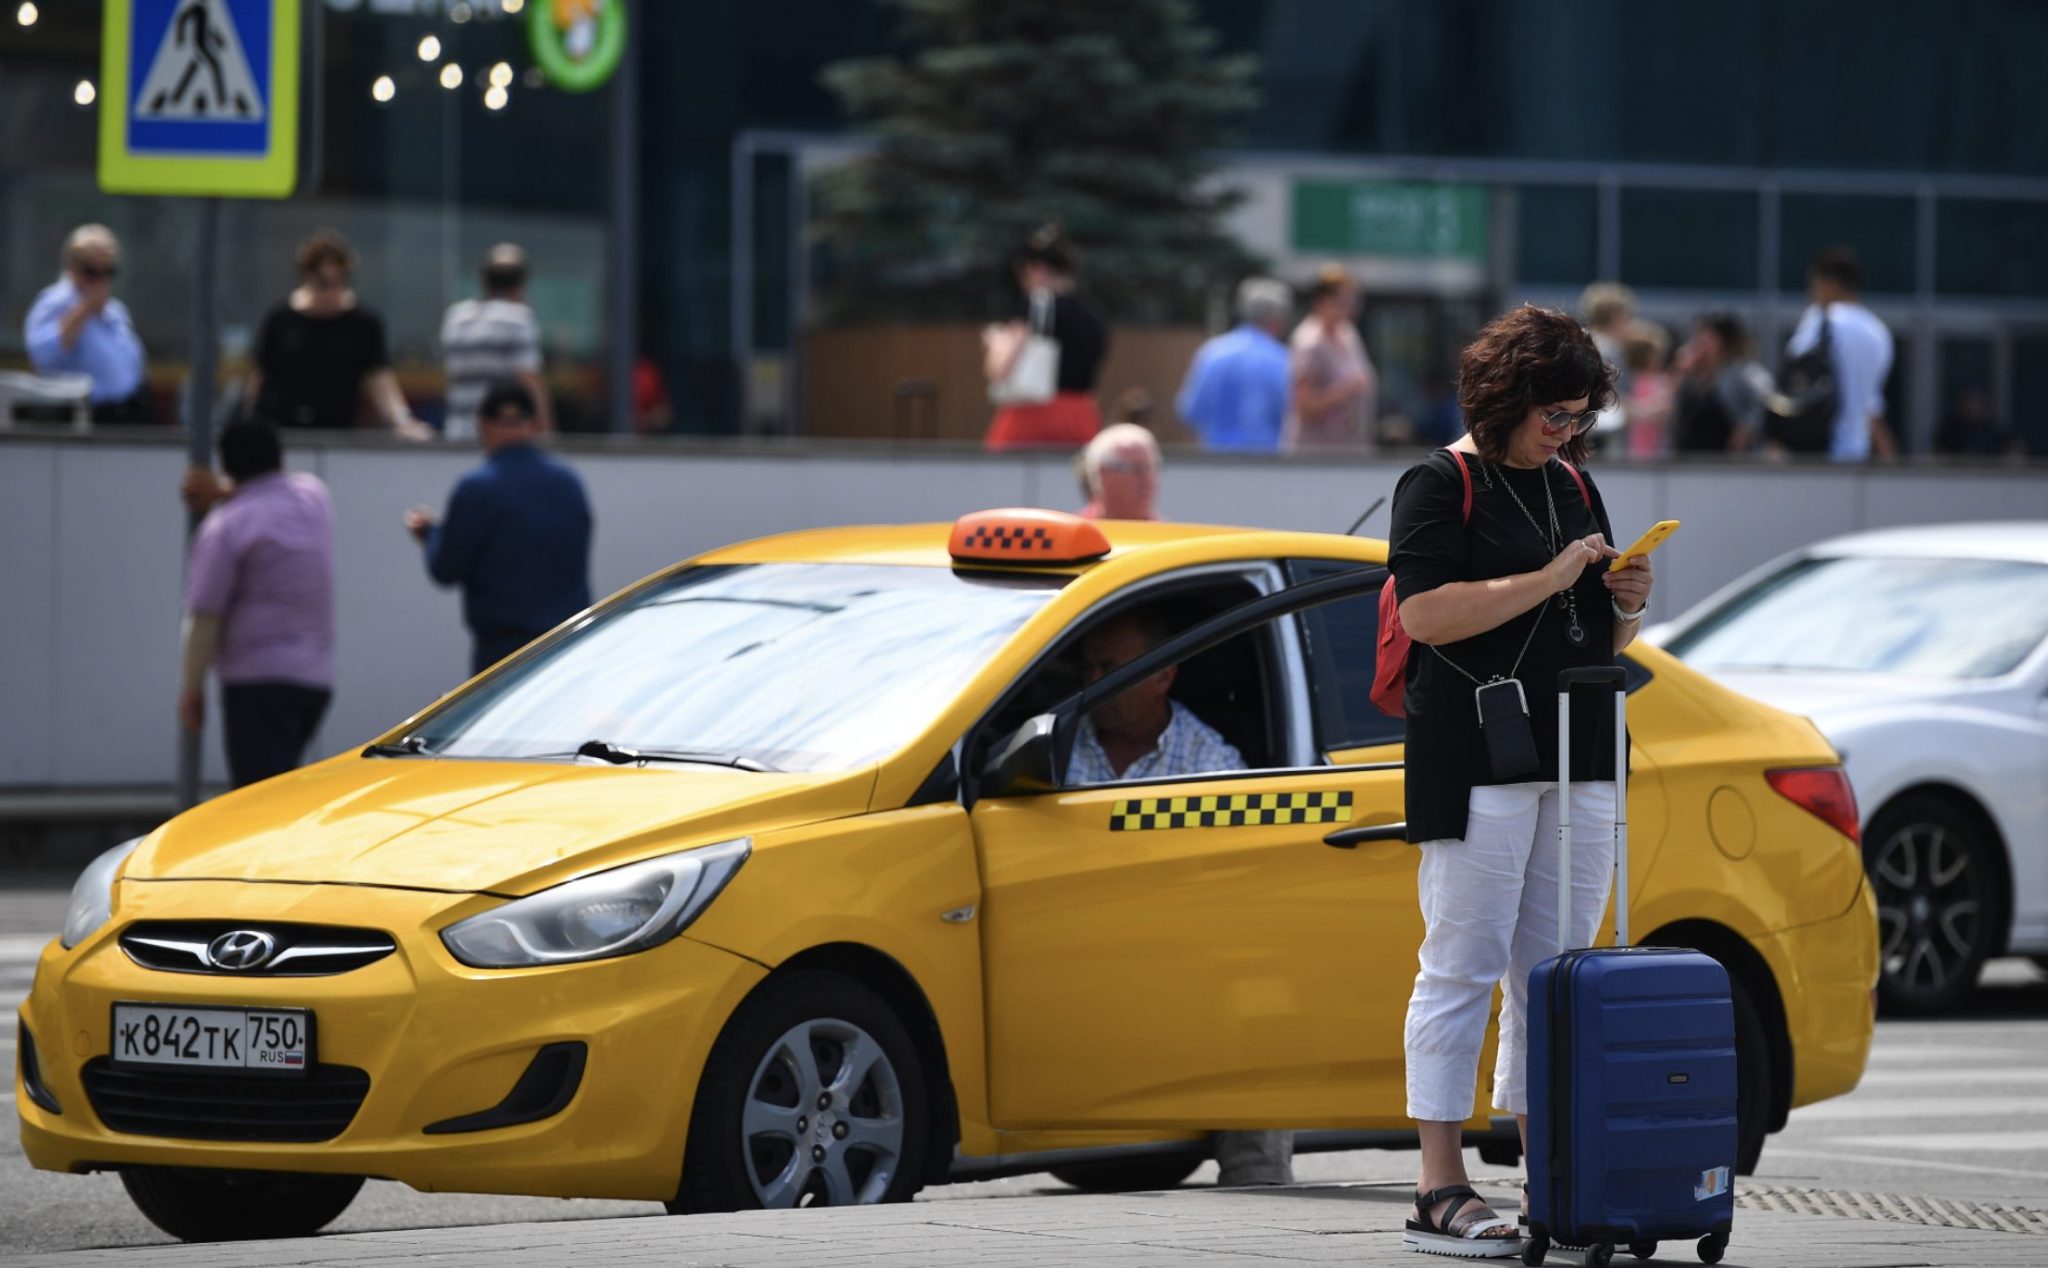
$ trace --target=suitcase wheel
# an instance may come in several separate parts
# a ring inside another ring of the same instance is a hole
[[[1729,1239],[1727,1233],[1717,1232],[1702,1237],[1697,1246],[1697,1253],[1700,1260],[1709,1265],[1718,1263],[1723,1258]]]
[[[1525,1239],[1521,1254],[1521,1261],[1529,1268],[1538,1268],[1543,1264],[1550,1246],[1550,1240],[1547,1232],[1535,1231]]]
[[[1596,1242],[1585,1250],[1583,1262],[1590,1268],[1607,1268],[1612,1259],[1615,1247],[1610,1242]]]
[[[1653,1258],[1658,1250],[1658,1243],[1654,1241],[1639,1241],[1629,1244],[1629,1251],[1636,1259],[1647,1260]]]

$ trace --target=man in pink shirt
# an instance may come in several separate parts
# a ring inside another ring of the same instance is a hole
[[[313,475],[283,472],[279,430],[264,422],[235,423],[223,431],[218,449],[233,492],[207,515],[194,539],[188,566],[178,708],[182,725],[195,732],[203,725],[205,675],[210,664],[220,682],[227,757],[233,786],[240,787],[296,768],[331,699],[335,638],[332,507],[326,487]]]

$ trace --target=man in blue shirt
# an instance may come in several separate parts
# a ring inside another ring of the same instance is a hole
[[[1279,449],[1291,393],[1289,350],[1280,337],[1291,317],[1292,297],[1284,282],[1255,276],[1240,284],[1235,302],[1241,323],[1232,331],[1210,339],[1198,350],[1176,402],[1181,417],[1201,435],[1206,449],[1222,451],[1274,452]]]
[[[405,525],[424,545],[428,573],[441,586],[462,586],[465,622],[473,636],[472,673],[479,673],[590,604],[589,563],[592,520],[583,485],[571,469],[533,446],[540,429],[532,393],[516,382],[501,382],[488,389],[478,410],[478,433],[488,458],[483,466],[462,478],[452,492],[445,520],[420,506],[406,512]]]
[[[89,398],[95,422],[141,422],[153,419],[143,395],[144,352],[125,305],[112,294],[121,248],[115,235],[103,225],[89,224],[76,228],[66,240],[62,256],[63,276],[39,293],[28,313],[24,333],[29,361],[39,374],[84,374],[93,381]]]

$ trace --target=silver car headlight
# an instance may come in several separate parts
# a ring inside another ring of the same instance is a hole
[[[145,838],[138,837],[104,852],[87,865],[73,886],[60,937],[60,944],[66,949],[72,948],[106,923],[111,916],[113,885],[121,866]]]
[[[482,968],[530,967],[606,958],[645,950],[675,938],[715,899],[750,854],[750,838],[739,838],[612,869],[565,883],[458,922],[441,932],[443,943],[462,964]]]

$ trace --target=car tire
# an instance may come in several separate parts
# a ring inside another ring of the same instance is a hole
[[[1202,1165],[1202,1157],[1166,1156],[1076,1163],[1054,1168],[1049,1173],[1057,1180],[1083,1192],[1105,1194],[1140,1192],[1170,1189],[1180,1185]]]
[[[1880,975],[1878,987],[1880,1008],[1891,1015],[1937,1015],[1955,1010],[1974,989],[1982,966],[2002,937],[2002,918],[2006,898],[1996,845],[1980,818],[1947,798],[1914,793],[1891,804],[1874,818],[1864,836],[1865,865],[1879,909]]]
[[[1755,1174],[1770,1129],[1773,1086],[1771,1061],[1763,1020],[1742,980],[1731,973],[1730,984],[1735,1027],[1737,1063],[1737,1144],[1736,1173],[1745,1176]]]
[[[922,1185],[931,1123],[930,1097],[919,1053],[902,1022],[879,995],[852,977],[829,971],[799,970],[771,977],[740,1005],[714,1045],[698,1086],[678,1195],[666,1205],[672,1214],[908,1201]]]
[[[341,1215],[361,1189],[364,1177],[172,1167],[134,1167],[121,1170],[121,1180],[136,1208],[157,1227],[181,1241],[202,1243],[309,1236]]]

